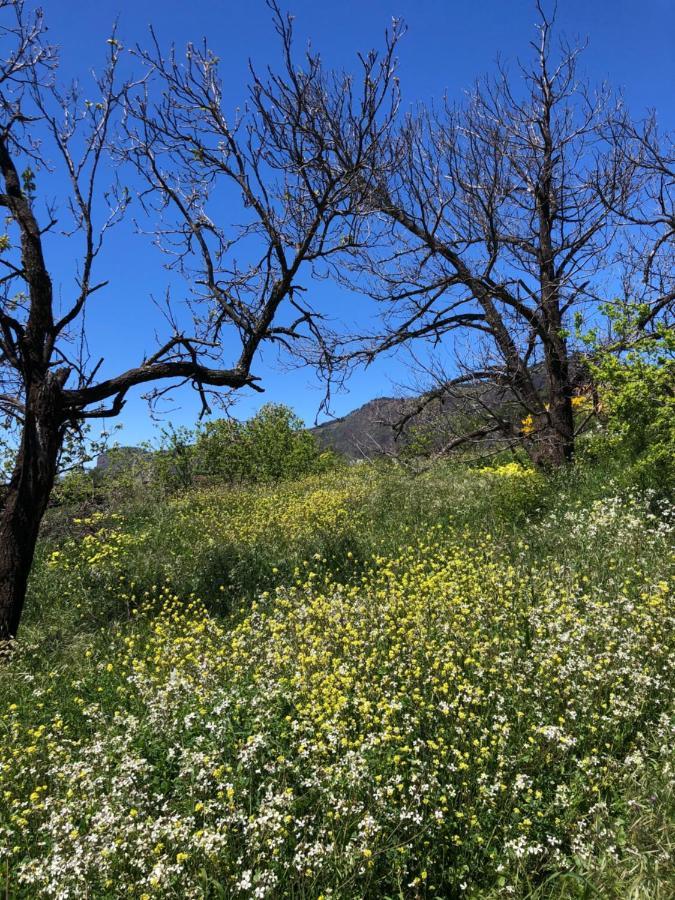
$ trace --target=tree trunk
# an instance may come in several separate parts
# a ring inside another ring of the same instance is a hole
[[[546,352],[546,361],[548,381],[549,408],[548,412],[552,439],[552,463],[556,468],[572,461],[575,447],[574,420],[572,401],[573,386],[571,377],[569,356],[565,339],[559,332],[562,323],[556,307],[556,331]]]
[[[552,449],[551,462],[556,468],[571,462],[574,455],[575,445],[573,411],[571,396],[567,396],[568,392],[567,385],[562,392],[551,398],[549,413],[552,439]]]
[[[572,461],[574,454],[574,438],[567,424],[568,415],[572,410],[571,403],[564,401],[558,405],[554,414],[553,404],[549,404],[549,409],[538,425],[536,434],[526,447],[531,458],[536,467],[548,471],[557,469]]]
[[[60,384],[50,373],[44,382],[31,388],[28,394],[23,432],[14,470],[0,512],[0,644],[16,637],[23,610],[29,573],[31,569],[41,521],[47,505],[55,479],[58,459],[63,437],[63,426],[60,417]]]
[[[534,437],[528,450],[533,461],[537,467],[544,469],[556,469],[572,461],[575,448],[574,421],[572,402],[572,386],[569,371],[569,362],[565,354],[559,354],[549,349],[547,353],[547,411],[542,413],[536,425]]]

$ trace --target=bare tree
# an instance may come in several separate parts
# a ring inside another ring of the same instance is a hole
[[[624,226],[624,239],[621,252],[624,280],[624,296],[631,314],[626,324],[627,330],[620,340],[633,344],[650,338],[658,328],[674,326],[675,296],[675,135],[659,128],[657,116],[653,111],[644,121],[636,122],[623,109],[609,124],[609,136],[637,175],[638,189],[628,198],[606,197],[599,184],[601,195],[611,213],[619,215]]]
[[[452,374],[441,378],[421,403],[454,396],[470,400],[473,411],[483,416],[483,432],[524,445],[538,466],[558,466],[573,458],[576,434],[572,400],[580,377],[569,335],[576,315],[604,300],[618,244],[617,229],[637,185],[635,160],[622,150],[620,137],[609,126],[622,106],[606,86],[594,92],[578,77],[579,47],[553,43],[552,20],[537,3],[540,20],[531,63],[520,66],[515,79],[500,65],[496,75],[479,81],[462,106],[420,111],[389,127],[369,183],[360,185],[361,226],[377,232],[377,240],[354,251],[350,282],[364,289],[364,271],[371,273],[367,291],[380,303],[383,325],[378,334],[344,349],[345,356],[365,360],[398,347],[431,348],[432,358],[444,350],[453,356]],[[466,438],[475,442],[481,430],[473,425]],[[462,444],[462,433],[452,439],[453,448]]]
[[[361,147],[351,168],[339,165],[331,154],[328,135],[316,136],[316,98],[323,92],[317,61],[308,56],[304,68],[291,63],[291,25],[271,6],[285,59],[282,75],[253,76],[249,105],[230,122],[223,108],[217,60],[206,46],[189,46],[182,62],[173,50],[165,57],[157,44],[135,53],[148,68],[140,82],[119,82],[117,75],[122,49],[115,36],[110,39],[107,66],[97,81],[96,101],[84,99],[77,85],[61,92],[56,83],[57,52],[44,41],[42,14],[28,15],[21,0],[0,0],[0,13],[6,19],[0,78],[0,174],[5,184],[0,203],[7,211],[9,232],[2,238],[0,316],[0,410],[19,431],[15,465],[0,514],[0,641],[16,636],[39,528],[56,476],[59,456],[66,435],[86,420],[118,415],[131,388],[148,384],[153,398],[186,381],[198,391],[206,411],[211,390],[258,387],[252,367],[263,344],[289,350],[322,341],[321,319],[304,297],[300,277],[352,245],[348,225],[354,202],[351,184],[360,169],[371,169],[369,139],[378,135],[375,122],[388,95],[390,60],[372,55],[362,59],[361,79],[356,88],[348,77],[333,85],[336,103],[329,107],[335,127],[347,128]],[[110,131],[119,124],[123,139],[116,163],[141,175],[140,197],[147,213],[159,215],[152,233],[170,265],[186,275],[192,290],[186,308],[166,307],[165,332],[156,351],[130,369],[105,379],[98,378],[102,361],[89,363],[84,315],[89,299],[107,284],[95,275],[106,233],[124,213],[130,198],[127,187],[106,191],[100,182],[111,169],[106,163]],[[55,298],[44,244],[60,217],[74,254],[79,239],[80,265],[76,283],[65,287],[63,304]],[[36,173],[50,153],[65,172],[70,190],[61,207],[38,212]]]

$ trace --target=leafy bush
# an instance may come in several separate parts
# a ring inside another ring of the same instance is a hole
[[[337,464],[337,457],[329,451],[322,451],[314,437],[288,406],[267,403],[250,420],[219,419],[202,424],[195,429],[169,427],[162,431],[159,446],[152,454],[152,481],[155,487],[166,493],[171,493],[188,488],[197,483],[211,482],[242,483],[269,482],[298,477],[327,470]]]
[[[294,478],[326,469],[337,461],[331,452],[322,452],[314,436],[304,428],[302,421],[285,405],[267,404],[252,418],[245,422],[223,419],[208,423],[199,429],[193,451],[194,469],[197,474],[231,482],[240,481],[256,482]]]
[[[675,472],[675,332],[664,328],[649,336],[640,335],[623,354],[599,350],[593,373],[600,386],[604,413],[610,438],[615,437],[635,462],[634,473],[644,486],[655,484],[663,486],[671,485]],[[614,319],[620,340],[633,331],[640,314],[640,307],[629,307],[619,315],[614,312]]]

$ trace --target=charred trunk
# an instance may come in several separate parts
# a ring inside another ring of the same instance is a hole
[[[559,314],[556,318],[557,333],[553,337],[546,353],[549,405],[548,413],[552,438],[552,463],[556,466],[561,466],[572,461],[575,447],[574,419],[572,401],[573,388],[568,350],[565,339],[560,333],[562,325]]]
[[[551,403],[546,415],[539,424],[536,435],[526,446],[531,459],[537,468],[548,471],[560,468],[573,460],[574,452],[574,438],[567,423],[572,411],[571,403],[567,401],[559,403]]]
[[[55,480],[58,459],[63,437],[63,426],[60,416],[60,386],[51,374],[42,384],[32,387],[28,394],[23,432],[14,470],[0,512],[0,643],[16,638],[23,610],[29,574],[31,569],[40,526]]]
[[[551,462],[556,468],[571,462],[574,456],[575,446],[573,411],[571,399],[566,388],[555,396],[551,397],[549,414],[550,418],[551,442]]]
[[[573,388],[570,376],[569,365],[565,347],[547,347],[547,371],[546,406],[534,428],[528,451],[536,467],[544,469],[556,469],[572,461],[575,449],[574,419],[572,401]]]

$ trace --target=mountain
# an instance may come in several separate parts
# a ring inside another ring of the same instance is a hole
[[[404,415],[411,406],[411,401],[394,398],[382,397],[370,401],[345,416],[320,424],[310,430],[323,448],[330,449],[351,459],[366,458],[395,452],[398,444],[394,430],[389,423],[394,423]]]
[[[98,476],[106,474],[116,474],[138,465],[149,458],[151,452],[141,447],[129,446],[122,446],[100,453],[96,459],[95,474]]]
[[[453,395],[428,403],[422,412],[413,415],[398,438],[393,426],[407,415],[413,414],[423,396],[403,398],[382,397],[370,401],[345,416],[321,424],[310,429],[324,448],[334,450],[353,460],[399,453],[409,439],[411,430],[418,426],[433,426],[427,431],[432,441],[440,447],[456,432],[450,428],[451,421],[469,423],[468,431],[472,430],[483,418],[485,408],[501,409],[506,419],[522,415],[519,404],[514,404],[514,396],[508,387],[500,387],[492,382],[478,385],[456,387]],[[574,354],[570,361],[573,382],[577,388],[587,387],[590,382],[588,366],[582,354]],[[542,362],[531,366],[530,375],[536,390],[544,391],[546,374]],[[482,439],[493,445],[501,439],[495,436]]]
[[[434,401],[426,406],[423,412],[415,414],[415,410],[420,401],[419,397],[402,398],[382,397],[370,401],[345,416],[321,424],[310,429],[322,447],[333,450],[353,460],[366,459],[384,455],[396,455],[410,439],[411,427],[442,422],[458,412],[463,405],[461,400]],[[406,416],[414,414],[399,436],[394,426]]]

